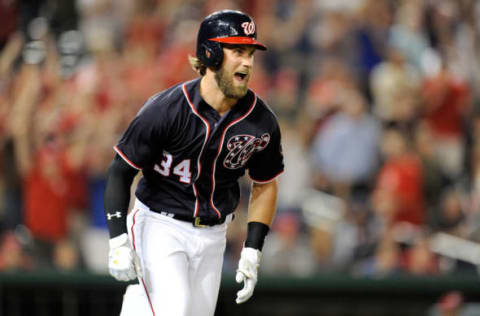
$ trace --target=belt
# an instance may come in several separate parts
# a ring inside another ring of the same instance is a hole
[[[233,220],[233,213],[221,218],[213,218],[197,217],[193,217],[189,215],[184,215],[166,212],[161,210],[160,214],[178,220],[191,223],[195,227],[201,228],[214,226],[216,225],[223,224],[227,219],[232,220]]]

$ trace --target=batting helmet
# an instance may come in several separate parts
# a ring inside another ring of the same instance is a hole
[[[267,50],[266,46],[256,40],[256,26],[252,18],[248,15],[242,12],[233,10],[221,10],[208,15],[203,21],[200,26],[198,34],[196,52],[197,58],[208,67],[217,67],[221,65],[223,58],[223,51],[221,43],[241,45],[252,45],[261,50]]]

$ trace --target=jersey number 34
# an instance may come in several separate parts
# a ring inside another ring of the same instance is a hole
[[[173,174],[179,176],[179,182],[190,184],[192,175],[190,169],[190,159],[185,159],[173,167]],[[170,176],[170,173],[172,169],[172,161],[173,159],[171,154],[165,151],[163,153],[163,158],[159,166],[157,163],[154,167],[154,170],[166,177]]]

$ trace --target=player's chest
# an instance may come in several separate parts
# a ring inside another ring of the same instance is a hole
[[[193,178],[201,172],[206,173],[224,174],[242,172],[251,158],[257,153],[263,150],[269,144],[271,136],[268,130],[261,127],[253,117],[242,116],[225,117],[219,120],[192,115],[180,119],[174,126],[175,130],[164,147],[160,157],[158,157],[160,169],[168,165],[172,167],[181,166],[177,168],[178,173],[190,174]],[[186,176],[184,180],[190,178]]]

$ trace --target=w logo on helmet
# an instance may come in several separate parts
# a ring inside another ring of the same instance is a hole
[[[268,144],[270,140],[270,136],[267,132],[260,137],[261,138],[256,138],[251,135],[240,135],[234,136],[229,139],[227,143],[227,148],[229,152],[226,157],[223,164],[225,168],[232,169],[237,169],[244,166],[248,160],[254,152],[258,152],[264,149]]]
[[[255,33],[255,25],[253,21],[249,22],[245,22],[241,24],[242,27],[244,32],[247,36]]]

